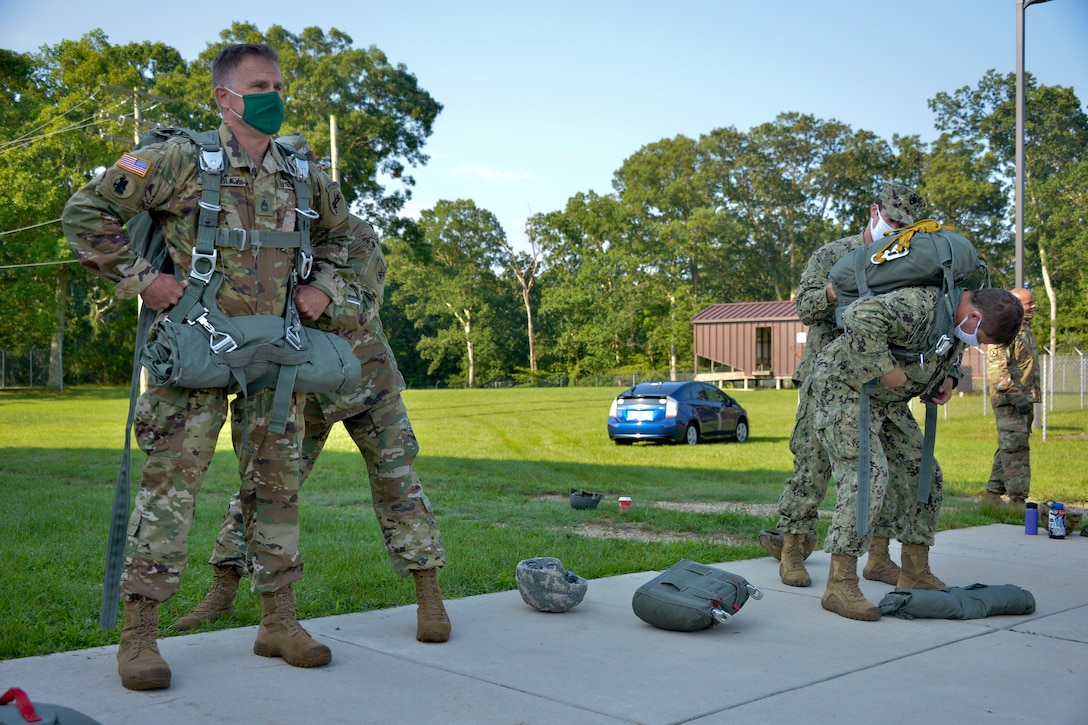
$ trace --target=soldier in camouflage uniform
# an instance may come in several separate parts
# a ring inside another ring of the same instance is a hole
[[[177,593],[186,562],[186,543],[197,496],[228,412],[229,388],[189,389],[151,385],[140,397],[134,425],[138,444],[147,454],[130,524],[122,580],[124,620],[117,657],[123,686],[138,690],[169,688],[171,672],[157,650],[159,604]],[[63,213],[65,234],[86,269],[113,282],[118,298],[140,297],[152,310],[164,311],[181,302],[191,281],[160,272],[133,250],[122,225],[144,209],[160,224],[175,269],[184,276],[192,267],[203,186],[197,147],[183,135],[126,154],[72,197]],[[292,584],[302,576],[297,506],[302,450],[302,395],[291,396],[285,433],[273,436],[269,430],[274,390],[267,389],[244,398],[248,447],[239,458],[248,562],[264,610],[253,650],[258,655],[283,658],[288,664],[303,667],[320,666],[332,660],[328,647],[313,640],[297,622]],[[271,139],[283,121],[283,81],[275,51],[267,45],[234,45],[223,49],[212,62],[213,93],[224,119],[217,132],[224,159],[218,211],[218,228],[277,232],[280,239],[298,238],[296,189],[287,174],[291,164]],[[224,279],[213,300],[226,315],[286,315],[293,268],[299,267],[294,248],[264,246],[247,249],[218,247],[214,268]],[[314,216],[311,225],[314,272],[295,294],[299,315],[316,319],[330,301],[342,304],[349,232],[346,204],[337,185],[320,169],[311,169],[307,179]]]
[[[794,383],[799,387],[811,375],[817,355],[842,333],[833,320],[837,296],[830,282],[831,269],[838,260],[853,250],[882,237],[886,231],[898,229],[918,221],[925,207],[924,198],[906,186],[892,183],[883,186],[879,195],[870,207],[870,221],[860,233],[825,244],[811,256],[801,277],[796,296],[797,309],[801,321],[809,327],[802,358],[793,376]],[[812,399],[801,393],[789,446],[794,458],[794,474],[787,482],[780,497],[778,530],[784,534],[779,576],[784,584],[803,587],[811,585],[811,578],[805,567],[804,539],[814,541],[817,534],[818,508],[826,494],[831,471],[829,461],[812,427]],[[865,569],[865,577],[896,584],[900,569],[888,555],[888,540],[898,533],[895,527],[895,512],[889,508],[883,510],[875,525],[873,543]]]
[[[931,400],[940,405],[948,401],[961,373],[959,365],[966,344],[1009,342],[1017,332],[1022,314],[1020,303],[1008,291],[991,289],[963,292],[956,309],[955,343],[946,355],[908,363],[893,357],[892,348],[911,350],[925,349],[940,294],[938,287],[908,287],[890,293],[862,298],[846,309],[843,316],[844,333],[820,353],[811,376],[803,383],[802,392],[813,399],[813,426],[820,443],[828,455],[836,485],[836,506],[825,547],[832,555],[829,578],[821,606],[844,617],[866,621],[878,620],[881,612],[861,595],[856,570],[857,558],[869,549],[871,532],[857,530],[859,419],[862,387],[875,381],[867,427],[870,452],[870,521],[879,514],[889,487],[889,468],[907,469],[909,475],[891,482],[900,511],[903,540],[923,543],[904,543],[898,588],[944,588],[929,569],[928,554],[934,538],[942,497],[942,477],[937,462],[926,503],[913,502],[922,456],[923,435],[905,403],[912,398],[937,391]]]
[[[446,563],[436,520],[412,464],[419,449],[400,394],[405,387],[378,315],[384,296],[386,267],[379,240],[368,223],[351,215],[353,242],[350,248],[349,292],[345,306],[331,305],[315,325],[348,339],[362,366],[362,380],[356,390],[341,397],[317,394],[309,396],[305,408],[305,436],[302,446],[302,479],[308,476],[334,424],[340,420],[363,456],[369,476],[373,508],[378,519],[394,572],[403,577],[413,575],[417,601],[417,639],[426,642],[446,642],[450,636],[450,625],[435,572]],[[248,575],[244,557],[242,514],[237,497],[232,498],[209,563],[213,566],[213,586],[203,601],[190,613],[176,620],[175,629],[182,631],[216,619],[231,610],[240,577]],[[292,145],[307,151],[299,138]]]
[[[995,416],[998,438],[998,444],[984,499],[994,503],[1002,503],[1002,495],[1008,495],[1011,504],[1023,505],[1030,492],[1030,462],[1029,439],[1034,417],[1034,403],[1041,401],[1039,382],[1035,372],[1038,365],[1038,348],[1030,326],[1035,310],[1034,294],[1026,288],[1016,288],[1011,291],[1022,303],[1024,310],[1022,327],[1016,338],[1007,346],[989,346],[987,350],[989,393]]]

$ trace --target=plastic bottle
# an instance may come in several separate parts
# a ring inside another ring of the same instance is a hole
[[[1025,509],[1025,535],[1037,535],[1038,530],[1039,516],[1038,504],[1034,502],[1027,502]]]
[[[1049,537],[1053,539],[1064,539],[1066,534],[1065,527],[1065,511],[1063,502],[1052,502],[1050,506],[1048,526]]]

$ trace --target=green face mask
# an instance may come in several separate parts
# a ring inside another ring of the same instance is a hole
[[[285,108],[283,100],[279,93],[274,91],[265,93],[242,95],[230,89],[225,88],[231,93],[243,99],[244,105],[243,113],[239,117],[246,123],[258,131],[270,135],[275,135],[280,129],[284,121]]]

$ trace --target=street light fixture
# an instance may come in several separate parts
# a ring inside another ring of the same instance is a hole
[[[1017,0],[1016,90],[1016,97],[1015,182],[1015,287],[1023,287],[1023,261],[1024,251],[1023,236],[1024,214],[1024,128],[1025,106],[1024,53],[1024,13],[1027,6],[1051,0]]]

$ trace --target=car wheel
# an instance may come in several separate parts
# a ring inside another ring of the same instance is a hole
[[[738,423],[735,432],[735,440],[738,442],[744,442],[748,439],[749,433],[748,423],[746,419],[741,419]]]
[[[689,423],[685,430],[684,440],[689,445],[696,445],[699,441],[699,432],[697,426],[693,423]]]

